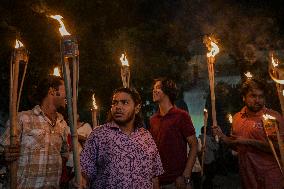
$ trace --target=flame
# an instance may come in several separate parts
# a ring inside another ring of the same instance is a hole
[[[122,54],[120,58],[120,60],[122,64],[122,66],[129,66],[128,61],[125,54]]]
[[[279,61],[276,57],[275,59],[272,53],[271,58],[271,62],[273,66],[274,67],[278,67],[279,63]]]
[[[60,71],[58,67],[55,67],[53,73],[54,76],[59,76],[60,78],[61,74],[60,76]]]
[[[93,93],[92,97],[93,107],[93,109],[97,110],[98,108],[97,103],[96,105],[95,95]]]
[[[284,97],[284,90],[282,90],[282,94]]]
[[[205,42],[209,52],[207,53],[207,57],[215,57],[219,52],[220,51],[218,46],[214,41],[216,40],[212,39],[210,38],[212,37],[208,37],[205,41],[207,42]]]
[[[207,109],[204,108],[203,112],[204,110],[204,113],[206,113],[208,112]]]
[[[72,34],[68,33],[62,20],[60,19],[64,18],[60,15],[51,15],[50,17],[57,20],[60,24],[59,33],[60,31],[61,36],[71,35]]]
[[[233,118],[231,114],[228,114],[227,116],[230,123],[232,124],[233,120]]]
[[[263,117],[265,120],[270,119],[271,119],[275,120],[276,118],[268,114],[264,114]]]
[[[17,49],[24,46],[22,42],[16,39],[15,49],[16,48]]]
[[[249,72],[246,72],[244,75],[249,79],[250,79],[254,76]]]

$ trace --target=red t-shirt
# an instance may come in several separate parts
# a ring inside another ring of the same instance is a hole
[[[247,145],[238,145],[237,147],[239,162],[240,171],[240,175],[242,179],[243,188],[248,189],[278,189],[282,188],[281,184],[284,180],[276,161],[272,153],[267,153],[257,149],[257,148]],[[279,123],[279,127],[280,133],[283,133],[283,120],[282,116],[278,113],[270,109],[264,108],[260,112],[254,113],[248,112],[245,106],[241,111],[236,114],[233,119],[232,132],[233,135],[247,139],[253,139],[265,142],[267,141],[263,126],[262,117],[265,113],[275,117]]]
[[[153,115],[150,120],[150,131],[155,141],[159,151],[165,173],[159,177],[161,183],[170,183],[174,182],[177,177],[182,175],[186,165],[187,159],[187,142],[186,138],[190,136],[195,135],[195,131],[189,114],[185,111],[175,107],[172,107],[166,115],[162,116],[158,112]]]

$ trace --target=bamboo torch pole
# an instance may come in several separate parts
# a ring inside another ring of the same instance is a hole
[[[210,94],[211,100],[212,116],[213,126],[217,126],[216,112],[215,101],[215,93],[214,86],[215,88],[214,73],[214,68],[215,56],[219,53],[219,49],[214,39],[211,37],[206,36],[204,39],[204,43],[205,43],[209,51],[207,54],[208,75],[209,76]],[[218,136],[216,134],[215,139],[218,143],[219,139]]]
[[[207,109],[204,109],[204,127],[203,140],[202,151],[201,166],[201,176],[205,175],[204,174],[204,163],[205,155],[206,147],[206,143],[207,127],[208,113]]]
[[[10,67],[11,69],[10,74],[11,72],[10,81],[10,100],[9,104],[10,114],[10,144],[13,145],[17,145],[17,137],[18,133],[16,132],[17,130],[17,105],[19,100],[18,91],[19,71],[19,65],[21,61],[25,61],[27,65],[28,59],[27,52],[22,43],[18,40],[16,40],[15,50],[14,50],[12,58]],[[12,189],[16,189],[17,187],[17,161],[15,161],[10,164],[10,188]],[[22,81],[24,78],[23,76]]]
[[[69,33],[67,31],[62,20],[63,17],[59,15],[51,16],[51,18],[56,19],[60,24],[59,30],[61,35],[61,46],[60,44],[61,52],[61,60],[63,71],[65,86],[67,100],[68,116],[70,129],[71,133],[73,150],[73,159],[75,175],[76,182],[80,185],[81,181],[81,172],[79,162],[78,134],[77,133],[77,89],[78,81],[79,59],[79,53],[77,39]],[[70,64],[72,62],[73,76],[73,80],[71,83]],[[73,89],[70,87],[73,86]]]

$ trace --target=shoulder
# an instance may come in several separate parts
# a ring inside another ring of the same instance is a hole
[[[266,110],[266,114],[268,114],[274,117],[279,121],[283,121],[283,119],[282,115],[278,112],[274,110],[270,109],[267,108]]]

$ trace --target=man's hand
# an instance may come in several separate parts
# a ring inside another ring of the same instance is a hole
[[[191,184],[187,184],[186,185],[185,180],[183,176],[179,176],[176,180],[176,188],[179,189],[191,189]]]
[[[19,158],[20,154],[20,146],[18,145],[7,145],[9,146],[4,146],[4,153],[3,151],[4,160],[8,162],[16,161]]]

